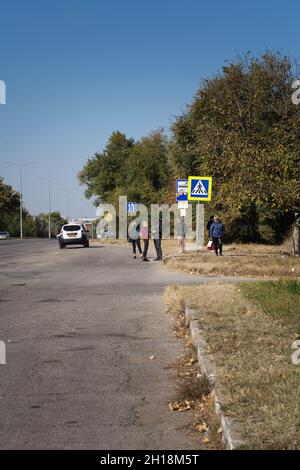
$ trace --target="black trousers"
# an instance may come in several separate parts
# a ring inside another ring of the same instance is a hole
[[[156,252],[157,258],[160,260],[162,260],[162,252],[161,243],[161,239],[153,239],[154,244]]]
[[[144,239],[143,242],[144,243],[143,246],[143,252],[142,254],[143,258],[147,258],[147,254],[149,245],[149,239]]]
[[[213,242],[215,250],[216,255],[221,254],[222,254],[222,241],[220,237],[213,237]]]
[[[135,240],[133,240],[131,241],[133,250],[133,254],[136,255],[136,247],[137,247],[140,254],[142,254],[141,243],[140,244],[140,240],[139,238]]]

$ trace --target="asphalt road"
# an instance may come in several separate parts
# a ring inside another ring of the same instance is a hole
[[[9,240],[0,242],[0,339],[6,343],[7,365],[0,365],[0,449],[198,449],[202,444],[185,433],[182,427],[193,418],[187,413],[169,412],[167,405],[176,395],[176,371],[170,366],[182,352],[180,342],[172,336],[171,320],[163,311],[161,295],[165,286],[171,283],[197,283],[214,280],[167,271],[160,263],[144,263],[139,259],[133,260],[128,246],[97,245],[89,248],[73,247],[60,251],[55,240]]]

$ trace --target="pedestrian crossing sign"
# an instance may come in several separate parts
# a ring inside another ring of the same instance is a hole
[[[212,189],[212,177],[192,176],[188,176],[188,200],[193,201],[211,201]]]

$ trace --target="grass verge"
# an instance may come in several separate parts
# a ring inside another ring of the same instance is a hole
[[[263,312],[271,316],[276,320],[280,320],[282,321],[298,334],[300,334],[300,283],[296,280],[283,280],[279,281],[275,281],[250,283],[249,284],[245,283],[241,285],[241,290],[244,296],[259,307]]]
[[[224,248],[224,257],[216,257],[214,253],[203,250],[199,253],[186,253],[180,256],[171,256],[166,259],[165,263],[168,268],[187,272],[192,274],[233,276],[271,278],[300,278],[300,258],[294,257],[287,252],[282,250],[278,247],[270,247],[259,245],[232,245]]]
[[[170,411],[175,412],[183,412],[188,411],[192,412],[193,420],[184,430],[189,434],[191,434],[194,438],[199,439],[200,447],[204,446],[208,449],[223,449],[222,436],[222,431],[219,420],[215,412],[214,399],[211,392],[211,386],[207,379],[200,372],[197,361],[197,353],[192,343],[183,313],[183,304],[180,296],[176,296],[176,302],[172,295],[172,300],[170,305],[168,305],[168,311],[172,315],[174,322],[174,335],[184,341],[184,356],[179,359],[172,365],[178,372],[176,399],[168,404]],[[166,296],[166,301],[170,297]]]
[[[300,449],[300,404],[299,400],[300,380],[300,366],[294,365],[291,359],[293,342],[297,337],[300,313],[299,304],[300,300],[299,285],[296,281],[282,281],[278,282],[257,282],[234,285],[212,284],[198,286],[170,287],[166,289],[165,298],[167,309],[172,313],[183,308],[186,301],[199,312],[199,323],[218,372],[218,382],[221,386],[224,396],[223,411],[244,423],[247,441],[251,449]]]

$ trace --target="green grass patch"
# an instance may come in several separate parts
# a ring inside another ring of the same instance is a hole
[[[165,301],[168,311],[175,317],[181,313],[185,304],[196,310],[202,335],[207,343],[208,349],[217,371],[217,382],[222,393],[222,410],[239,421],[243,424],[243,434],[248,449],[300,449],[300,404],[299,397],[300,375],[300,365],[295,365],[292,360],[293,349],[292,345],[297,337],[295,327],[299,325],[300,299],[299,280],[284,280],[230,284],[212,283],[195,286],[169,286],[165,294]],[[184,320],[180,325],[184,328]]]
[[[300,334],[300,282],[296,280],[282,280],[278,281],[265,281],[249,283],[244,283],[240,285],[242,293],[245,297],[260,307],[266,314],[271,315],[274,319],[283,321],[287,325],[296,330],[296,332]]]

